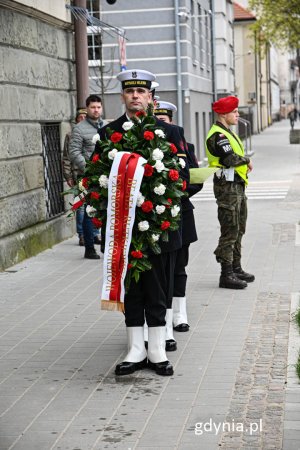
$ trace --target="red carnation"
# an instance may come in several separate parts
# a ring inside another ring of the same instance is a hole
[[[95,163],[100,159],[100,155],[99,154],[95,154],[92,159],[92,162]]]
[[[116,143],[122,140],[123,136],[122,133],[116,132],[115,132],[110,136],[110,140],[114,143]]]
[[[133,266],[130,262],[127,266],[127,269],[130,270]]]
[[[170,222],[168,221],[164,221],[163,223],[162,221],[161,228],[160,226],[161,230],[165,230],[169,228],[170,226]]]
[[[93,191],[92,193],[91,191],[90,198],[93,199],[98,200],[100,198],[100,194],[97,192]]]
[[[81,207],[84,203],[84,201],[86,200],[82,199],[77,202],[73,204],[71,209],[74,211]]]
[[[131,256],[136,259],[141,259],[143,257],[143,253],[139,250],[135,251],[131,251]]]
[[[173,154],[176,154],[178,151],[176,147],[173,143],[168,144],[170,145],[170,149]]]
[[[177,181],[179,178],[179,173],[178,171],[174,169],[170,169],[169,172],[168,177],[169,175],[169,178],[173,181]]]
[[[153,208],[153,203],[150,201],[145,201],[141,206],[142,211],[146,213],[150,212]]]
[[[145,164],[144,169],[144,176],[148,177],[152,176],[154,170],[153,166],[152,166],[149,164]]]
[[[102,224],[102,221],[95,217],[94,217],[91,219],[93,224],[94,224],[96,228],[101,228]]]
[[[154,139],[154,133],[150,131],[145,131],[143,137],[144,135],[144,139],[146,140],[150,140],[149,141]]]
[[[136,117],[141,117],[146,116],[146,112],[142,110],[138,111],[135,113]]]
[[[173,203],[171,198],[168,198],[167,200],[170,205],[172,205],[172,203]]]
[[[88,188],[88,179],[89,178],[85,177],[81,180],[82,184],[82,185],[84,188]]]
[[[187,184],[185,180],[183,180],[182,187],[182,191],[185,191],[187,186]]]

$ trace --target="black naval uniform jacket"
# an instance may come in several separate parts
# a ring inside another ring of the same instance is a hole
[[[186,144],[184,137],[180,136],[178,128],[157,119],[156,120],[158,127],[162,128],[166,136],[166,140],[174,144],[178,150],[178,156],[183,158],[186,162],[186,167],[180,171],[180,177],[187,182],[187,186],[189,186],[189,167],[185,150]],[[161,251],[164,253],[175,251],[182,247],[182,222],[179,229],[169,233],[169,242],[160,242]],[[123,124],[128,121],[127,115],[123,114],[122,116],[97,131],[100,136],[100,141],[108,137],[106,131],[109,128],[116,132],[124,133]],[[94,154],[96,153],[100,154],[101,150],[98,142],[95,147]],[[101,242],[105,242],[103,238]]]
[[[189,196],[182,199],[182,246],[189,245],[189,244],[198,240],[193,210],[194,210],[194,206],[189,199],[203,188],[203,184],[190,184],[187,189]],[[189,168],[199,168],[198,162],[195,155],[195,150],[194,145],[190,143],[186,143],[186,151]],[[181,136],[184,140],[184,130],[182,127],[178,127]]]

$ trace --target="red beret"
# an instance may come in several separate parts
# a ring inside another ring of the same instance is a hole
[[[213,111],[219,114],[224,114],[232,112],[234,109],[238,107],[239,100],[237,97],[233,96],[227,96],[229,97],[224,97],[213,103],[212,107]]]

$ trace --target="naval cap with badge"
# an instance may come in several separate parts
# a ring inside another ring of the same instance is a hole
[[[139,69],[133,69],[131,70],[126,70],[121,72],[117,75],[117,79],[121,82],[122,86],[122,90],[127,88],[138,87],[142,87],[151,90],[151,83],[157,78],[154,74],[148,71]]]
[[[154,115],[166,115],[170,117],[171,118],[173,117],[173,113],[177,111],[177,107],[173,104],[169,102],[159,100],[156,107],[154,111]]]
[[[229,96],[221,98],[212,104],[212,110],[218,114],[226,114],[231,112],[236,108],[237,108],[239,103],[239,99],[237,97],[233,96]]]

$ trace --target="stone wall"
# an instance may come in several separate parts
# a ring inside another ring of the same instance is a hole
[[[65,134],[70,128],[70,122],[74,115],[75,107],[75,75],[73,57],[73,37],[70,24],[58,21],[51,23],[51,17],[46,15],[42,17],[40,12],[35,18],[34,10],[26,14],[13,9],[13,1],[8,9],[0,2],[0,175],[0,271],[15,263],[44,249],[73,234],[75,224],[66,219],[65,214],[47,220],[46,211],[42,149],[41,122],[54,122],[60,124],[61,145]]]

